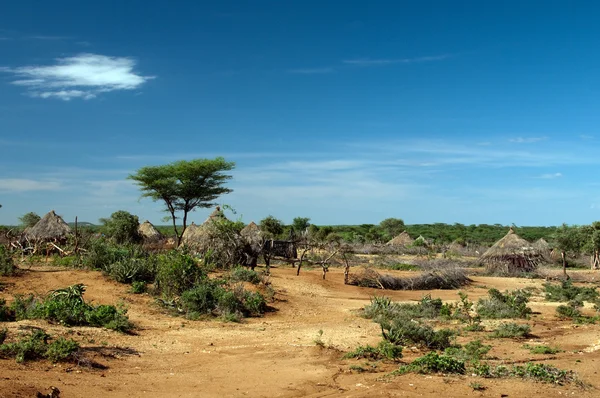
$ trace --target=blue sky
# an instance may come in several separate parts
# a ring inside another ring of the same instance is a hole
[[[600,134],[600,24],[600,4],[590,1],[181,1],[5,1],[0,12],[0,205],[0,224],[16,224],[19,216],[31,210],[42,215],[53,208],[68,220],[96,221],[122,209],[161,225],[161,205],[139,197],[139,190],[126,177],[142,166],[164,164],[175,160],[222,156],[237,163],[230,186],[234,192],[222,198],[246,222],[272,215],[288,223],[296,216],[310,217],[314,224],[375,224],[388,217],[399,217],[407,223],[494,223],[528,225],[586,224],[600,219]],[[208,210],[193,212],[192,220],[203,221]]]

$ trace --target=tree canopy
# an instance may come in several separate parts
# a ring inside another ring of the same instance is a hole
[[[19,219],[21,223],[24,228],[32,227],[37,224],[38,221],[40,221],[41,217],[37,214],[33,212],[29,212],[20,217],[19,218]]]
[[[138,217],[124,210],[120,210],[111,214],[110,218],[102,218],[99,220],[103,225],[101,231],[118,243],[132,243],[140,241],[141,238],[138,232],[139,221]]]
[[[160,201],[164,202],[166,212],[170,214],[179,244],[187,226],[188,213],[198,208],[207,208],[215,205],[214,201],[219,197],[233,191],[223,185],[233,176],[223,173],[234,169],[236,163],[227,161],[221,157],[213,159],[198,159],[187,161],[183,160],[160,166],[148,166],[140,168],[136,174],[132,174],[128,178],[135,181],[142,192],[142,197],[148,197],[155,201]],[[182,220],[183,224],[181,232],[177,228],[176,221],[178,213],[182,213]]]

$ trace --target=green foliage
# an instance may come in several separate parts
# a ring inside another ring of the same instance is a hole
[[[430,352],[425,355],[416,359],[409,365],[401,366],[398,373],[402,374],[404,373],[413,372],[425,374],[432,373],[443,373],[464,374],[466,370],[464,362],[451,356],[434,352]]]
[[[147,286],[146,282],[142,281],[135,281],[133,282],[132,283],[131,292],[135,294],[142,294],[147,292]]]
[[[531,327],[527,324],[505,323],[501,323],[494,331],[491,336],[495,338],[525,338],[529,336],[531,331]]]
[[[189,161],[182,160],[160,166],[148,166],[140,168],[136,173],[129,176],[128,178],[135,181],[140,188],[143,197],[148,197],[155,201],[164,202],[166,212],[170,214],[175,232],[180,244],[181,236],[187,226],[187,217],[189,213],[199,207],[207,208],[214,205],[213,201],[222,195],[233,191],[223,186],[233,176],[223,173],[234,169],[235,163],[226,161],[222,156],[214,159],[196,159]],[[177,216],[182,211],[183,227],[180,233],[177,227],[176,222]]]
[[[206,277],[205,272],[199,267],[191,256],[180,251],[173,250],[165,254],[158,255],[157,273],[155,283],[155,287],[156,293],[161,295],[167,299],[171,299],[182,294],[183,292],[192,288]]]
[[[229,278],[232,282],[249,282],[253,284],[257,284],[260,283],[261,279],[260,275],[255,271],[239,266],[234,268],[230,271]]]
[[[482,344],[480,340],[475,340],[468,343],[462,347],[450,347],[446,348],[444,354],[455,358],[460,360],[464,362],[470,362],[474,363],[479,361],[484,358],[487,353],[491,350],[492,346]]]
[[[531,309],[527,305],[531,294],[524,290],[519,289],[512,291],[508,291],[503,294],[495,288],[488,291],[489,298],[483,298],[479,300],[476,309],[477,314],[482,318],[491,319],[516,318],[527,318],[531,313]]]
[[[102,232],[116,243],[118,244],[131,243],[136,243],[141,241],[141,238],[138,232],[139,222],[138,217],[124,210],[120,210],[111,214],[110,218],[101,218],[100,221],[103,225],[101,229]]]
[[[284,224],[278,219],[270,215],[260,221],[259,226],[261,231],[271,238],[277,238],[284,233]]]
[[[376,348],[369,345],[357,347],[354,351],[349,352],[343,356],[345,358],[361,358],[373,360],[379,360],[384,359],[396,361],[402,357],[403,347],[392,343],[386,340],[381,340]]]
[[[529,350],[531,354],[541,354],[550,355],[558,353],[562,351],[560,349],[544,345],[530,345],[526,344],[522,347]]]
[[[379,323],[382,329],[382,334],[385,339],[394,344],[404,346],[411,344],[424,348],[433,349],[438,349],[442,350],[452,345],[451,339],[456,333],[449,329],[434,330],[431,326],[423,324],[423,325],[411,321],[405,318],[398,317],[391,320],[380,320]]]
[[[89,243],[85,257],[83,259],[83,263],[90,268],[103,271],[108,273],[111,265],[117,262],[126,260],[133,257],[139,257],[145,255],[139,247],[133,246],[115,244],[103,239],[95,239]]]
[[[363,317],[374,319],[377,321],[382,320],[389,320],[394,318],[413,319],[434,319],[439,317],[448,312],[448,307],[438,298],[434,299],[429,295],[425,295],[417,304],[406,304],[393,303],[389,298],[376,296],[371,299],[371,304],[365,307],[363,311]]]
[[[388,218],[380,222],[379,226],[382,231],[385,235],[386,239],[389,240],[393,238],[403,232],[406,228],[403,220],[395,218]]]
[[[152,282],[156,278],[157,268],[157,258],[155,257],[147,255],[143,257],[127,257],[117,261],[105,267],[105,273],[118,282],[122,283],[145,282]]]
[[[13,260],[5,246],[0,244],[0,276],[11,276],[17,274],[17,268],[14,264]]]
[[[29,228],[35,226],[41,219],[41,217],[37,214],[33,212],[29,212],[20,217],[19,218],[19,222],[20,221],[23,228]]]
[[[307,230],[310,226],[310,218],[306,217],[295,217],[292,223],[292,227],[296,233],[301,233]]]
[[[21,363],[25,361],[46,358],[54,362],[73,360],[75,354],[79,349],[79,344],[73,340],[60,337],[52,343],[48,343],[50,336],[44,331],[40,329],[36,329],[28,335],[23,336],[20,340],[12,343],[4,343],[0,340],[0,357],[5,358],[14,357],[17,362]]]
[[[557,316],[562,319],[576,319],[581,317],[582,315],[580,311],[577,307],[578,306],[570,305],[561,305],[556,308],[556,310]]]
[[[539,363],[533,363],[529,362],[524,365],[519,365],[508,367],[501,365],[495,366],[491,366],[487,364],[480,364],[472,369],[475,375],[488,378],[495,378],[514,377],[561,385],[572,383],[580,383],[575,373],[572,371],[563,370],[550,365]]]
[[[0,345],[2,345],[6,339],[8,332],[7,328],[2,328],[4,329],[0,329]]]
[[[264,298],[260,293],[247,291],[240,286],[238,286],[231,290],[227,290],[222,283],[208,279],[204,279],[191,289],[184,291],[180,298],[179,304],[182,312],[184,312],[188,318],[195,319],[203,315],[220,315],[225,319],[231,321],[239,321],[245,316],[260,316],[266,311],[266,302]]]
[[[32,295],[24,296],[15,296],[11,309],[16,320],[29,319],[42,319],[67,326],[85,326],[102,327],[123,332],[127,332],[133,328],[126,315],[126,310],[117,308],[111,305],[104,305],[94,306],[84,302],[83,295],[86,288],[80,284],[53,291],[44,298],[40,299]]]
[[[554,302],[563,302],[576,301],[581,302],[585,301],[594,302],[599,298],[599,294],[596,289],[596,287],[580,287],[574,286],[572,280],[565,280],[559,284],[545,283],[544,286],[546,300]]]

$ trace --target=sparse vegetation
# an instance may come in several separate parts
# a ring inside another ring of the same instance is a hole
[[[478,301],[476,308],[476,312],[481,318],[492,319],[519,318],[528,318],[531,313],[531,309],[527,305],[531,294],[524,290],[519,289],[512,291],[508,291],[503,294],[499,290],[491,288],[488,292],[489,298],[483,298]]]
[[[50,343],[47,342],[51,338],[44,330],[38,329],[34,329],[31,333],[22,335],[21,338],[11,343],[0,342],[0,358],[14,358],[17,362],[21,363],[25,361],[46,358],[54,362],[73,360],[75,354],[79,349],[79,344],[73,340],[61,337]]]
[[[544,345],[529,345],[527,344],[522,347],[529,350],[531,354],[535,354],[550,355],[556,354],[563,351],[555,347],[552,347]]]
[[[396,372],[396,374],[403,374],[412,372],[425,374],[430,373],[445,373],[464,374],[466,370],[464,362],[451,356],[434,352],[430,352],[425,355],[416,359],[410,364],[401,366]]]
[[[17,273],[17,269],[13,260],[8,251],[4,246],[0,244],[0,276],[11,276]]]
[[[346,358],[362,358],[372,360],[380,360],[385,359],[394,361],[402,358],[403,347],[392,343],[386,340],[383,340],[375,347],[369,345],[357,347],[354,351],[349,352],[343,356]]]
[[[527,324],[506,323],[502,323],[492,333],[491,337],[498,338],[516,338],[516,339],[528,337],[531,331],[531,327]]]
[[[566,280],[559,284],[545,283],[544,286],[546,300],[554,302],[584,302],[582,301],[595,302],[600,297],[596,287],[580,287],[574,286],[572,280]]]

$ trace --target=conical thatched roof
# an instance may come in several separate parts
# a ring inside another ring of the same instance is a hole
[[[481,256],[481,262],[488,264],[488,269],[495,270],[499,268],[507,273],[522,272],[531,272],[535,269],[542,256],[539,250],[534,247],[534,245],[517,235],[511,227],[509,232],[489,249]]]
[[[138,232],[145,242],[156,242],[164,239],[164,236],[155,228],[153,224],[147,220],[143,223],[138,226]]]
[[[195,250],[203,250],[206,246],[206,238],[214,232],[215,226],[214,221],[227,220],[227,219],[218,205],[216,208],[203,223],[199,226],[194,223],[188,226],[182,236],[181,245],[185,245]]]
[[[240,234],[244,240],[248,243],[254,248],[260,250],[263,240],[263,234],[259,227],[256,223],[252,221],[240,231]]]
[[[227,219],[224,214],[224,213],[220,208],[218,205],[215,209],[204,222],[203,225],[215,220],[224,219],[226,220]]]
[[[185,230],[181,238],[181,245],[185,245],[190,246],[193,242],[198,240],[197,236],[199,228],[193,221]]]
[[[52,210],[48,213],[26,232],[26,236],[30,239],[39,241],[52,240],[63,240],[72,234],[71,229],[65,221]]]
[[[403,231],[402,233],[390,240],[387,244],[387,245],[396,246],[407,246],[413,243],[414,241],[406,231]]]

